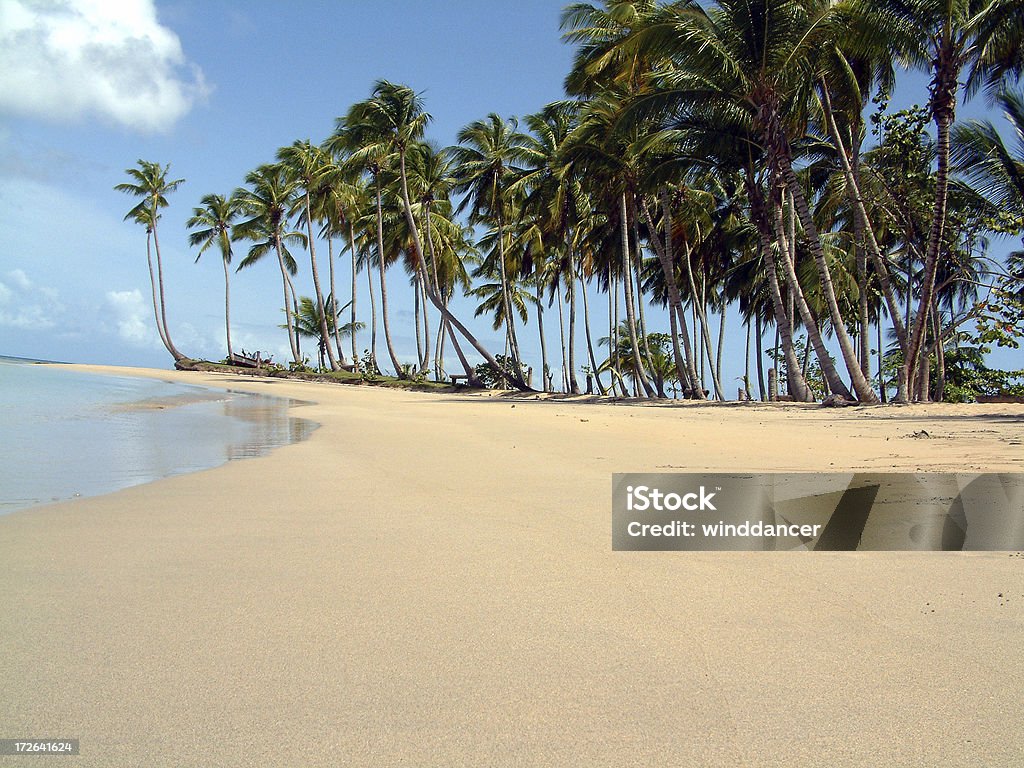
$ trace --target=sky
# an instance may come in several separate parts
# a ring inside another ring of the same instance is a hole
[[[432,119],[427,138],[449,146],[463,126],[492,112],[506,117],[525,115],[560,97],[573,50],[561,42],[558,21],[565,0],[349,0],[284,2],[207,0],[0,0],[0,355],[82,362],[170,367],[153,322],[143,228],[122,220],[133,199],[113,190],[139,158],[171,166],[170,178],[184,178],[160,221],[169,328],[175,344],[188,356],[218,360],[224,355],[223,272],[216,251],[200,258],[187,244],[186,220],[205,193],[229,194],[259,164],[273,160],[276,149],[299,139],[323,140],[352,103],[367,98],[377,78],[405,83],[421,93]],[[282,363],[290,358],[282,323],[280,274],[270,261],[232,275],[232,338],[235,349],[260,350]],[[389,272],[395,342],[401,360],[415,359],[411,291],[403,270]],[[730,318],[725,391],[735,393],[735,378],[742,374],[743,332],[735,318]],[[503,339],[483,318],[469,323],[490,350],[501,352]],[[539,370],[539,345],[534,322],[520,337],[526,360]],[[905,77],[895,103],[924,99],[923,79]],[[299,293],[312,295],[308,261],[300,259]],[[601,297],[591,293],[594,323],[606,329]],[[546,321],[549,349],[557,349],[557,320],[553,313]],[[660,307],[647,310],[652,330],[668,325]],[[467,300],[453,305],[462,319],[472,320],[473,303]],[[360,275],[360,306],[368,308],[364,274]],[[350,290],[342,260],[338,293]],[[984,111],[975,103],[960,112],[967,117]],[[369,331],[360,334],[359,349],[369,346]],[[581,330],[578,360],[586,360]],[[388,360],[381,338],[378,360]]]

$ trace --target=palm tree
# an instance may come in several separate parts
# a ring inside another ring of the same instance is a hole
[[[208,194],[201,199],[201,207],[194,208],[193,215],[186,223],[187,227],[194,230],[189,236],[189,244],[193,247],[199,247],[199,253],[196,258],[196,262],[209,248],[216,246],[221,253],[225,285],[225,325],[228,360],[233,357],[230,328],[230,307],[229,268],[232,258],[231,235],[231,225],[238,213],[237,200],[233,197],[226,198],[222,195]]]
[[[301,364],[298,336],[294,329],[292,313],[297,302],[290,295],[294,291],[290,278],[296,271],[296,265],[287,247],[292,242],[305,245],[307,236],[289,229],[288,222],[289,213],[294,207],[298,189],[296,182],[288,176],[281,164],[260,166],[245,177],[251,188],[240,188],[234,193],[241,215],[249,217],[233,226],[232,240],[246,239],[255,241],[247,256],[239,265],[239,269],[249,267],[273,249],[277,257],[282,279],[286,326],[294,362]]]
[[[451,312],[441,298],[430,279],[418,227],[411,206],[406,166],[408,148],[421,137],[431,115],[423,111],[421,98],[408,86],[393,84],[384,80],[376,82],[372,99],[356,105],[350,115],[372,135],[384,152],[397,154],[399,166],[400,195],[409,229],[413,237],[413,245],[424,288],[430,301],[446,320],[475,348],[498,375],[510,375]],[[519,370],[514,366],[510,376],[517,388],[528,389]]]
[[[919,387],[918,374],[924,365],[922,355],[947,217],[951,128],[954,122],[962,73],[968,69],[968,94],[983,86],[994,93],[1006,73],[1020,74],[1024,63],[1020,52],[1024,28],[1020,0],[850,0],[849,9],[856,49],[876,54],[880,51],[891,56],[904,66],[927,69],[931,74],[929,107],[937,132],[937,166],[934,199],[918,307],[904,364],[910,388]],[[928,399],[928,392],[915,389],[914,399]]]
[[[1017,225],[1024,225],[1024,93],[1003,90],[996,98],[1017,141],[1017,146],[1012,150],[1006,146],[997,129],[988,121],[972,121],[954,128],[952,134],[952,157],[954,168],[968,179],[976,191],[985,197],[995,208],[1016,219]]]
[[[493,112],[484,120],[473,121],[458,133],[459,145],[449,150],[455,166],[456,183],[454,188],[465,196],[458,210],[470,209],[470,223],[488,223],[495,231],[497,242],[498,269],[507,341],[515,369],[519,368],[520,356],[513,314],[509,308],[506,220],[510,201],[509,188],[520,170],[517,165],[524,157],[525,136],[518,131],[518,123],[515,119],[505,120]]]
[[[338,322],[340,313],[347,307],[337,307],[332,296],[325,298],[324,305],[327,312],[326,317],[322,316],[317,305],[311,297],[301,296],[298,302],[298,308],[295,314],[295,327],[300,336],[316,340],[318,347],[319,365],[322,370],[325,366],[327,352],[331,346],[330,341],[334,336],[347,337],[363,327],[363,323],[350,323],[342,324]]]
[[[125,171],[133,181],[117,184],[114,189],[143,199],[125,215],[124,220],[133,220],[147,228],[147,254],[150,236],[156,253],[159,297],[159,316],[157,322],[158,332],[163,343],[176,362],[187,359],[175,346],[170,337],[167,324],[165,295],[161,256],[157,228],[157,224],[160,217],[160,209],[168,206],[166,195],[174,191],[183,183],[184,179],[168,180],[170,165],[163,166],[159,164],[139,159],[136,166]]]
[[[278,149],[277,156],[290,180],[294,181],[300,193],[297,203],[302,212],[301,218],[305,221],[307,229],[307,237],[316,302],[323,327],[324,336],[327,337],[327,316],[325,312],[315,248],[315,236],[312,229],[314,214],[313,195],[322,196],[325,183],[330,175],[337,175],[337,168],[332,165],[326,152],[318,146],[313,145],[308,141],[295,141],[292,145]],[[339,369],[334,347],[328,343],[326,353],[332,370]]]
[[[371,176],[375,197],[376,252],[381,299],[381,313],[386,347],[397,376],[403,377],[403,367],[399,360],[391,337],[386,276],[387,268],[384,245],[383,176],[391,159],[391,153],[387,141],[381,134],[382,128],[370,119],[374,110],[369,100],[353,105],[345,116],[337,118],[335,132],[326,142],[327,149],[336,155],[346,154],[348,166]],[[373,369],[379,369],[375,341],[371,347]]]

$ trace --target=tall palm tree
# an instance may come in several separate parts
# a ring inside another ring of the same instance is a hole
[[[165,292],[157,225],[160,215],[159,210],[168,206],[167,195],[175,190],[183,183],[184,179],[171,180],[167,177],[171,166],[138,159],[137,167],[126,169],[131,181],[116,185],[113,189],[141,198],[140,202],[125,215],[124,220],[133,220],[147,228],[147,251],[150,236],[152,237],[157,263],[159,307],[158,331],[162,341],[176,362],[186,359],[172,342],[167,325]]]
[[[324,188],[329,176],[338,174],[338,169],[334,167],[326,151],[308,141],[295,141],[292,145],[278,149],[277,156],[289,178],[296,183],[299,194],[296,202],[307,229],[307,238],[315,296],[317,307],[322,324],[323,336],[327,337],[327,314],[324,309],[324,300],[320,282],[313,229],[314,206],[311,198],[322,196]],[[332,370],[340,369],[333,345],[327,344],[326,353]]]
[[[234,225],[232,240],[246,239],[255,241],[247,256],[239,265],[239,269],[250,266],[272,250],[276,254],[282,277],[283,296],[289,342],[295,364],[301,364],[298,336],[294,329],[293,316],[295,301],[290,295],[294,290],[289,276],[296,273],[296,263],[287,248],[289,243],[306,244],[306,235],[290,230],[288,225],[289,213],[294,207],[298,189],[296,181],[288,175],[280,164],[265,164],[246,175],[247,188],[240,188],[234,193],[241,215],[248,217]]]
[[[392,153],[385,137],[381,135],[382,127],[370,119],[374,111],[370,99],[353,105],[345,116],[337,118],[335,131],[324,146],[335,155],[342,154],[347,156],[347,166],[370,175],[375,197],[375,240],[380,292],[381,314],[386,347],[397,376],[402,377],[404,370],[395,350],[391,334],[386,275],[387,267],[384,243],[383,177],[392,161]],[[379,368],[374,343],[371,347],[373,369]]]
[[[848,7],[854,33],[853,41],[859,49],[875,53],[880,49],[905,66],[928,70],[931,76],[929,108],[936,128],[937,164],[934,200],[919,301],[905,361],[907,379],[911,387],[918,387],[918,373],[924,365],[922,355],[947,217],[951,128],[955,119],[961,77],[966,69],[968,93],[984,86],[994,93],[1006,73],[1020,74],[1024,65],[1021,48],[1024,29],[1020,0],[851,0]],[[928,392],[917,389],[914,399],[928,399]]]
[[[418,226],[411,207],[406,164],[409,147],[421,137],[431,117],[424,111],[420,97],[408,86],[394,84],[383,80],[376,83],[372,98],[355,106],[350,114],[358,124],[365,126],[385,152],[397,155],[399,169],[400,195],[406,219],[413,238],[413,247],[428,298],[445,320],[461,334],[499,375],[510,376],[515,386],[521,389],[529,389],[519,370],[505,371],[495,359],[451,312],[444,302],[430,279]]]
[[[502,286],[503,316],[514,368],[518,369],[521,361],[513,314],[509,306],[507,248],[507,217],[510,201],[509,188],[520,170],[517,164],[523,160],[526,136],[518,131],[518,121],[514,119],[506,120],[492,112],[486,119],[472,122],[460,131],[457,138],[459,145],[449,150],[455,166],[456,191],[465,195],[459,208],[460,212],[469,208],[471,223],[485,223],[494,229],[497,238],[498,274]]]
[[[210,248],[216,246],[220,253],[224,271],[225,293],[225,328],[228,359],[233,357],[230,327],[230,301],[229,268],[232,258],[231,235],[231,226],[238,213],[238,202],[233,196],[226,198],[222,195],[208,194],[201,199],[201,207],[194,208],[193,215],[186,223],[187,228],[195,230],[189,236],[189,244],[193,247],[199,247],[199,253],[196,258],[196,262]]]

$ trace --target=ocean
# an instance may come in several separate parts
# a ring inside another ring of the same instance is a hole
[[[103,494],[166,477],[219,466],[229,461],[263,455],[277,447],[305,439],[316,427],[315,423],[290,415],[291,400],[151,380],[89,373],[0,357],[0,514],[57,501]]]

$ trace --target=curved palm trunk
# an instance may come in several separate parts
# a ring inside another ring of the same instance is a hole
[[[630,254],[626,194],[624,190],[620,195],[620,221],[623,275],[628,332],[631,349],[634,359],[634,372],[638,383],[643,389],[644,393],[647,397],[651,397],[655,394],[647,376],[640,351],[636,332],[637,328],[632,291],[632,283],[630,276],[632,269],[632,260]]]
[[[495,359],[451,312],[432,287],[427,290],[428,297],[435,307],[448,322],[457,329],[487,362],[498,375],[508,377],[516,388],[525,391],[531,390],[523,379],[521,369],[505,371]],[[402,200],[406,218],[413,236],[417,259],[422,272],[425,276],[428,272],[420,236],[412,211],[409,197],[405,161],[405,153],[403,148],[399,154],[402,191]]]
[[[185,359],[185,355],[180,352],[172,342],[169,332],[166,315],[166,306],[163,275],[162,270],[162,262],[155,219],[152,227],[153,241],[156,254],[161,317],[166,345],[174,358],[175,362]]]
[[[893,320],[893,328],[905,360],[909,359],[908,352],[909,343],[907,329],[902,320],[898,301],[891,280],[886,260],[883,256],[875,235],[873,226],[866,209],[860,187],[858,176],[850,161],[836,123],[827,84],[822,81],[822,104],[829,132],[836,147],[841,163],[846,181],[852,191],[851,198],[856,216],[864,235],[864,242],[879,280],[879,284],[890,316]],[[907,370],[905,366],[900,371],[898,383],[897,401],[904,399],[907,392]],[[862,291],[865,303],[861,311],[862,321],[866,308],[866,292]]]
[[[230,299],[228,263],[226,259],[222,259],[224,271],[225,287],[225,325],[227,349],[229,362],[233,355],[230,328]]]
[[[385,341],[392,364],[398,377],[403,379],[403,372],[392,342],[388,315],[385,258],[384,253],[383,236],[382,200],[379,174],[374,174],[376,186],[376,206],[377,228],[378,259],[381,299],[381,308]]]
[[[286,316],[286,324],[293,361],[297,364],[301,364],[300,351],[293,321],[293,313],[289,290],[291,286],[283,256],[281,242],[279,233],[275,233],[274,242],[282,277],[284,308]]]
[[[675,273],[673,253],[671,206],[667,188],[663,187],[660,192],[665,240],[664,244],[654,235],[655,231],[652,217],[646,201],[641,197],[641,214],[652,234],[651,241],[660,264],[667,288],[669,303],[670,328],[674,359],[678,376],[689,396],[698,399],[704,399],[703,391],[697,386],[697,375],[693,365],[689,331]],[[680,349],[680,335],[682,335],[683,353]]]
[[[786,363],[788,389],[794,400],[802,402],[811,402],[813,397],[800,370],[800,363],[796,355],[793,343],[791,329],[779,285],[777,268],[774,257],[767,212],[763,195],[748,173],[743,176],[751,208],[751,214],[758,231],[765,272],[768,278],[769,290],[776,322],[776,333],[781,336],[783,351]]]
[[[471,386],[482,386],[474,368],[467,360],[447,318],[451,314],[448,305],[450,294],[442,294],[437,266],[437,259],[434,247],[430,204],[428,204],[425,211],[427,230],[427,242],[430,254],[433,280],[432,285],[434,292],[443,303],[444,307],[439,325],[440,334],[438,345],[437,360],[438,379],[444,374],[443,358],[444,338],[446,333],[450,338],[468,381]],[[407,200],[408,193],[406,187],[405,192]]]
[[[521,370],[520,358],[512,310],[506,264],[503,216],[499,213],[497,224],[497,232],[499,251],[499,265],[502,300],[506,329],[506,339],[513,363],[513,367]]]
[[[724,346],[724,342],[726,327],[726,306],[722,305],[720,315],[719,334],[715,364],[715,370],[716,378],[721,382],[722,376],[722,362]]]
[[[838,304],[834,286],[816,225],[811,215],[803,189],[793,170],[788,144],[783,135],[778,141],[779,151],[777,156],[783,178],[792,194],[799,218],[807,237],[810,249],[816,265],[822,290],[828,306],[833,328],[857,398],[861,402],[869,404],[877,404],[879,400],[871,385],[863,375],[857,355],[846,330],[845,322]]]
[[[158,302],[156,278],[153,266],[151,251],[151,244],[152,234],[151,229],[147,231],[147,259],[151,285],[152,302],[156,327],[161,341],[170,354],[174,355],[168,342],[161,322]]]
[[[331,334],[328,326],[326,309],[319,278],[318,266],[315,249],[315,237],[313,232],[310,195],[307,188],[305,193],[306,207],[306,219],[312,275],[320,319],[320,331],[332,372],[338,370],[338,363],[333,349],[326,341],[330,338]]]
[[[937,163],[935,200],[933,205],[932,220],[925,260],[919,303],[905,361],[907,381],[916,385],[911,397],[915,400],[927,401],[930,393],[918,383],[922,367],[927,368],[924,343],[934,292],[938,260],[945,225],[948,191],[948,166],[950,150],[950,132],[955,101],[951,104],[934,107],[937,136]],[[953,90],[954,95],[956,77]]]
[[[777,201],[773,201],[772,210],[784,273],[789,287],[789,295],[793,299],[807,334],[810,344],[814,349],[827,385],[830,392],[849,400],[855,399],[837,371],[821,335],[817,321],[809,307],[795,271],[795,266],[790,256],[790,244],[784,230],[781,208]],[[805,371],[805,366],[801,366],[801,370]]]
[[[600,376],[599,367],[597,363],[593,346],[589,317],[589,312],[587,288],[587,282],[581,276],[581,293],[583,300],[585,336],[586,336],[589,360],[598,389],[600,395],[605,396],[606,390]]]
[[[715,392],[716,399],[721,400],[725,399],[720,381],[713,365],[710,365],[712,358],[712,345],[703,298],[698,296],[698,294],[691,263],[691,252],[687,245],[687,251],[684,255],[683,260],[691,292],[693,307],[699,321],[701,340],[701,377],[699,381],[703,382],[704,362],[704,356],[708,360]],[[698,387],[702,395],[704,389]]]

